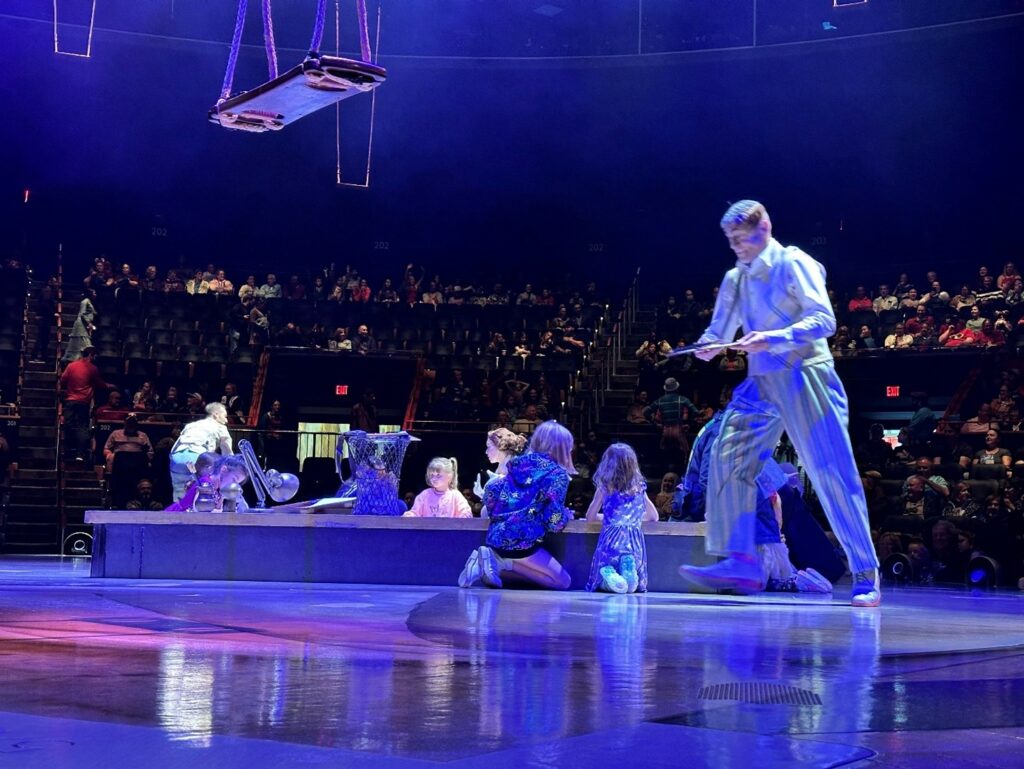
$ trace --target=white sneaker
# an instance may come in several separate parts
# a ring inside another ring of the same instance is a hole
[[[464,588],[468,588],[480,583],[482,580],[480,561],[478,550],[473,550],[468,558],[464,567],[458,578],[458,586]]]
[[[482,546],[477,550],[479,561],[482,582],[489,587],[496,588],[502,588],[503,584],[500,575],[502,569],[501,560],[490,547]]]
[[[853,577],[853,584],[851,596],[851,605],[857,607],[874,607],[880,605],[881,599],[879,573],[877,569],[872,569],[855,573]]]
[[[629,591],[629,587],[625,578],[616,571],[611,565],[600,568],[599,573],[602,578],[601,589],[613,593],[624,594]]]

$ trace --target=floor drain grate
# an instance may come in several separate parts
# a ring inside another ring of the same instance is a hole
[[[781,684],[754,682],[740,682],[705,686],[699,691],[698,700],[729,700],[757,704],[821,705],[822,701],[815,692]]]

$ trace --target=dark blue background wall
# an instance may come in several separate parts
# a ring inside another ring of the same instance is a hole
[[[753,196],[768,202],[782,240],[800,242],[825,259],[834,277],[887,274],[897,266],[963,265],[966,272],[1019,255],[1016,229],[1024,163],[1019,112],[1022,28],[1018,20],[761,49],[659,56],[539,60],[381,58],[391,74],[378,99],[373,182],[369,192],[334,187],[334,112],[318,113],[274,135],[239,135],[205,123],[205,113],[217,96],[226,56],[223,46],[97,32],[92,60],[53,56],[51,25],[0,17],[0,200],[1,248],[22,245],[40,263],[63,241],[69,257],[81,263],[101,251],[139,266],[154,259],[167,265],[178,256],[233,265],[353,262],[375,273],[398,272],[407,260],[429,263],[450,277],[462,270],[491,270],[518,260],[528,265],[586,260],[596,272],[645,265],[650,273],[678,272],[708,282],[730,261],[716,223],[728,200]],[[368,96],[342,106],[351,173],[357,176]],[[252,85],[264,78],[260,49],[245,49],[237,86]],[[220,7],[207,21],[229,35],[232,10]],[[22,205],[22,189],[32,189],[31,205]],[[283,66],[301,57],[282,53]]]

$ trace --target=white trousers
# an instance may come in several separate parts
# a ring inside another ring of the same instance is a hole
[[[736,390],[726,410],[721,431],[712,450],[707,497],[706,551],[710,554],[727,557],[737,555],[755,557],[756,480],[766,460],[770,458],[783,431],[787,433],[812,483],[836,536],[846,552],[852,572],[877,568],[878,562],[872,542],[863,487],[855,463],[847,429],[848,403],[845,391],[831,361],[818,364],[749,376]]]

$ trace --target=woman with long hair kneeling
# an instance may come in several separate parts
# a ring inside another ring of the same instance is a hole
[[[573,516],[564,504],[570,473],[574,472],[571,459],[573,439],[568,430],[552,419],[537,426],[530,440],[527,452],[508,460],[506,477],[493,479],[486,485],[483,501],[490,521],[485,544],[472,553],[459,580],[460,586],[468,587],[481,582],[489,587],[501,588],[506,580],[518,580],[551,589],[565,590],[570,586],[570,574],[540,545],[546,533],[561,531]]]

